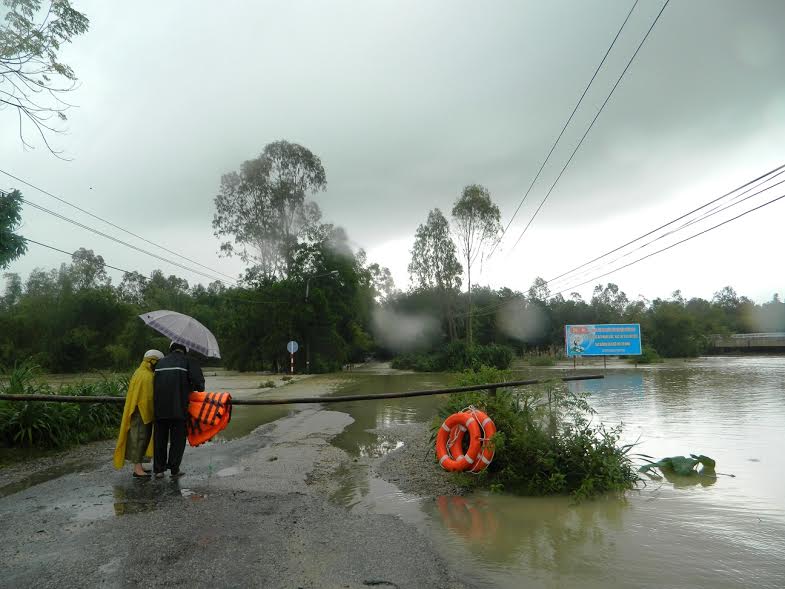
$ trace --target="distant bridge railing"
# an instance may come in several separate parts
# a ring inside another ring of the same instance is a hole
[[[785,333],[773,332],[754,333],[725,335],[714,335],[709,338],[711,348],[719,350],[777,350],[781,349],[785,352]]]
[[[352,401],[403,398],[480,391],[486,391],[494,396],[498,389],[542,384],[556,380],[564,382],[603,379],[605,375],[581,375],[560,377],[555,379],[535,379],[511,381],[457,387],[374,394],[368,394],[316,397],[306,397],[279,399],[232,399],[232,405],[274,405],[320,403],[334,403]],[[61,402],[80,403],[125,403],[125,396],[75,396],[51,394],[40,395],[34,394],[0,394],[0,400],[15,401]]]

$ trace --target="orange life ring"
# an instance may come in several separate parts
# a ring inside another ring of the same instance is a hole
[[[472,467],[463,468],[477,474],[486,469],[493,459],[494,451],[491,439],[497,430],[493,421],[485,412],[473,407],[462,412],[474,416],[480,425],[480,445],[475,455],[471,445],[466,454]],[[450,459],[453,455],[450,448],[462,448],[464,436],[467,430],[460,422],[450,429],[445,446]],[[438,443],[437,445],[437,456],[438,454]]]
[[[484,470],[489,466],[494,456],[494,449],[492,439],[497,430],[493,421],[487,414],[482,411],[475,409],[474,412],[479,420],[481,429],[483,433],[483,437],[480,452],[474,466],[472,467],[471,471],[476,473]]]
[[[480,451],[482,434],[479,423],[473,415],[461,412],[450,415],[444,422],[440,428],[436,440],[436,452],[439,463],[446,471],[459,472],[472,468]],[[462,448],[460,443],[455,443],[467,430],[470,436],[469,448],[465,454],[461,454]],[[453,457],[448,449],[448,442],[458,448],[459,455]],[[449,439],[452,432],[457,426],[458,432],[453,439]]]

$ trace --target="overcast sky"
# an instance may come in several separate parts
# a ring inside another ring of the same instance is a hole
[[[220,177],[280,138],[303,144],[323,159],[329,190],[316,196],[326,220],[345,227],[355,247],[367,249],[369,258],[391,268],[399,288],[408,287],[407,265],[414,232],[433,206],[448,212],[465,184],[480,183],[489,189],[506,225],[633,2],[629,1],[433,2],[110,2],[71,0],[91,21],[90,31],[63,51],[82,84],[70,99],[80,107],[69,112],[68,133],[51,139],[73,161],[60,161],[41,148],[25,152],[18,139],[16,114],[0,110],[0,167],[139,234],[232,275],[242,270],[240,261],[219,259],[211,224]],[[497,251],[475,282],[525,290],[537,275],[550,279],[785,162],[784,1],[672,0],[567,171],[518,246],[512,247],[661,7],[661,0],[641,0],[571,125]],[[674,290],[707,298],[726,284],[760,302],[785,289],[780,263],[785,199],[708,234],[596,282],[616,282],[631,298],[667,296]],[[27,207],[22,234],[68,251],[89,246],[110,264],[147,273],[156,267],[196,282],[204,279],[115,244]],[[62,255],[33,245],[9,270],[26,275],[34,267],[55,267],[67,259]],[[664,246],[784,193],[784,185],[658,243]],[[0,174],[0,189],[20,188],[26,198],[92,225],[95,221]],[[569,288],[609,269],[553,283],[553,290],[576,290],[590,297],[591,285]]]

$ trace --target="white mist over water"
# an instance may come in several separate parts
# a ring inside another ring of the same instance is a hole
[[[434,339],[438,336],[440,328],[438,320],[428,314],[409,314],[396,312],[388,309],[378,309],[374,312],[372,327],[374,338],[388,348],[396,352],[409,352],[428,347]]]
[[[532,343],[540,341],[547,335],[548,321],[543,311],[535,305],[528,304],[522,299],[517,299],[508,302],[501,308],[497,315],[497,324],[501,331],[510,337],[523,342]]]

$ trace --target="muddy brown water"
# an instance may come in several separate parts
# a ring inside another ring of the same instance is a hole
[[[451,563],[488,587],[785,587],[785,358],[714,358],[637,368],[620,366],[607,370],[605,380],[570,384],[588,391],[599,418],[608,424],[625,423],[624,442],[638,442],[638,451],[657,457],[703,453],[716,459],[718,472],[736,475],[714,479],[688,478],[650,483],[622,499],[605,498],[576,505],[568,498],[527,498],[481,494],[465,497],[442,496],[432,500],[409,495],[358,467],[343,469],[343,484],[335,499],[354,509],[396,514],[430,534]],[[437,413],[440,397],[335,404],[330,408],[348,413],[356,420],[333,443],[355,456],[378,456],[400,445],[395,440],[382,439],[366,430],[430,419]],[[450,378],[443,375],[363,375],[359,375],[339,389],[340,394],[363,390],[389,391],[444,386]],[[554,374],[553,370],[541,369],[536,374]]]

